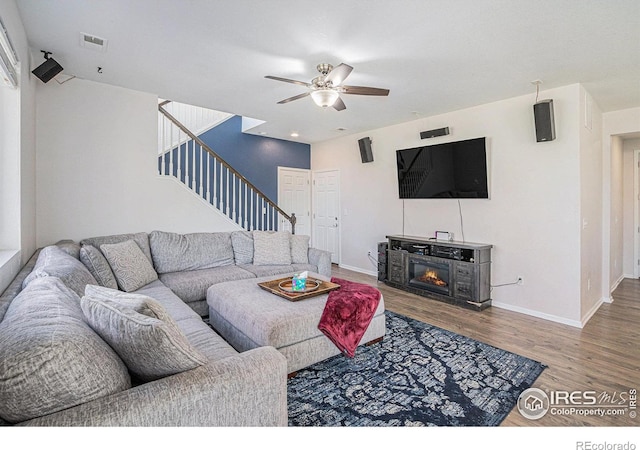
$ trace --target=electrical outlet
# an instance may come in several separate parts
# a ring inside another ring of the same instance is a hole
[[[524,281],[523,276],[518,276],[517,278],[517,282],[515,282],[519,285],[523,285],[524,283]]]
[[[371,256],[371,251],[368,251],[367,255],[370,256]]]

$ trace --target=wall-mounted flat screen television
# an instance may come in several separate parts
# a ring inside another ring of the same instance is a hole
[[[485,137],[400,150],[396,150],[399,197],[403,199],[422,198],[488,198],[486,150]]]

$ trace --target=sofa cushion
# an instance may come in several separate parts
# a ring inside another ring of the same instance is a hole
[[[23,289],[27,287],[32,281],[38,278],[51,276],[59,278],[68,287],[80,296],[83,295],[86,284],[97,284],[97,282],[88,270],[80,261],[54,245],[43,248],[40,253],[32,272],[27,276],[23,282]]]
[[[45,415],[131,388],[131,382],[126,366],[111,348],[86,324],[80,305],[80,298],[60,280],[54,277],[44,277],[32,281],[11,303],[0,326],[0,417],[10,422],[18,422]]]
[[[223,282],[242,279],[255,278],[255,275],[235,265],[207,269],[159,274],[160,280],[185,302],[189,303],[193,302],[206,300],[206,291],[211,285]]]
[[[273,275],[282,275],[289,274],[293,275],[296,270],[293,265],[240,265],[239,267],[251,273],[256,277],[261,277]]]
[[[235,261],[235,264],[252,264],[254,251],[253,234],[249,231],[234,231],[231,235],[233,249]]]
[[[149,261],[153,264],[149,242],[149,235],[145,232],[141,232],[137,233],[134,233],[94,237],[81,240],[79,245],[92,245],[99,250],[102,244],[114,244],[123,242],[128,240],[132,240],[137,243],[140,248]]]
[[[291,259],[293,264],[308,264],[309,262],[308,254],[310,237],[305,235],[291,235],[290,239],[291,255]]]
[[[98,286],[89,286],[81,302],[82,309],[90,325],[119,355],[133,374],[143,381],[150,381],[205,365],[207,360],[199,351],[192,346],[171,317],[159,303],[151,298],[140,294],[127,293]]]
[[[158,277],[150,262],[146,259],[142,251],[137,244],[133,240],[130,240],[115,244],[102,244],[101,250],[108,262],[115,276],[119,288],[126,292],[134,291],[151,282],[158,279]]]
[[[253,231],[254,249],[254,256],[253,265],[290,265],[291,261],[290,238],[291,234],[287,231],[274,232],[268,231]]]
[[[99,285],[114,289],[118,288],[116,279],[110,266],[101,251],[91,245],[83,245],[80,250],[79,256],[81,261],[95,278]]]
[[[158,273],[165,273],[212,268],[234,264],[234,255],[230,232],[201,233],[181,234],[158,231],[153,231],[149,236],[150,245],[155,267]]]

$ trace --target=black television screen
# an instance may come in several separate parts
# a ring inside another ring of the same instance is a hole
[[[485,137],[473,139],[407,149],[397,150],[397,168],[399,192],[399,197],[404,199],[415,198],[488,198]]]

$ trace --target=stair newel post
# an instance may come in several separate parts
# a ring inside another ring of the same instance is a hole
[[[295,227],[297,220],[295,213],[291,213],[290,224],[291,222],[291,233],[294,234],[295,234]]]

